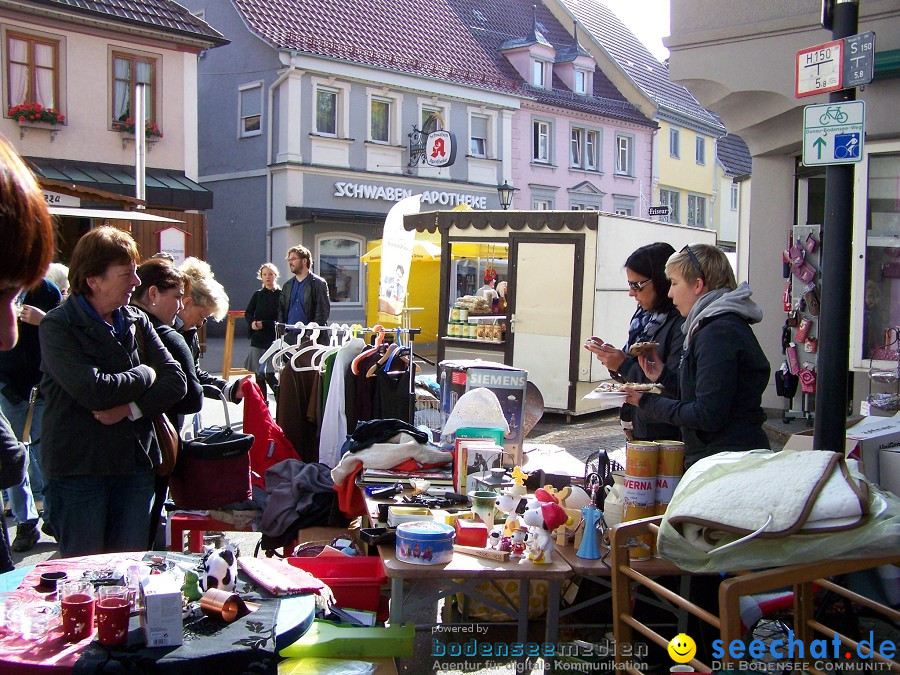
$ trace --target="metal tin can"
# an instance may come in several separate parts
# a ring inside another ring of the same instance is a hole
[[[437,565],[451,562],[453,555],[453,542],[455,531],[453,526],[431,521],[402,522],[396,529],[396,558],[400,561],[413,564],[426,565]]]
[[[468,321],[469,310],[465,307],[458,307],[458,320],[464,323]]]

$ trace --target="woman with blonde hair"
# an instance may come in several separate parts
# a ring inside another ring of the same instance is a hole
[[[737,285],[730,263],[724,253],[713,245],[693,244],[670,256],[664,268],[671,284],[668,295],[683,318],[684,352],[679,369],[677,399],[630,391],[627,402],[637,406],[650,418],[679,426],[685,446],[685,467],[712,453],[730,450],[749,450],[769,447],[769,441],[762,427],[766,417],[761,405],[762,395],[769,380],[770,366],[750,326],[762,320],[762,310],[751,299],[752,291],[746,282]],[[650,381],[658,381],[665,375],[666,363],[643,355],[637,359]]]
[[[275,339],[275,324],[277,319],[280,290],[276,282],[279,276],[278,270],[272,262],[266,262],[260,266],[257,276],[263,287],[254,292],[245,311],[245,318],[248,323],[251,345],[245,364],[245,368],[256,374],[256,380],[265,398],[267,382],[271,387],[273,392],[277,395],[278,379],[270,363],[260,363],[260,359]]]
[[[200,364],[201,352],[198,331],[210,317],[219,322],[228,314],[229,299],[224,287],[216,280],[209,264],[194,257],[188,257],[179,268],[189,282],[189,291],[182,299],[183,308],[178,312],[175,326],[190,347],[195,366],[196,377],[202,385],[211,385],[224,393],[229,401],[236,403],[244,397],[240,387],[245,378],[230,383],[201,369]]]

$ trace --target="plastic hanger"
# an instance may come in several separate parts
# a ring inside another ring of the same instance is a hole
[[[324,346],[317,343],[318,338],[321,332],[321,327],[314,322],[306,325],[310,330],[310,339],[312,344],[299,348],[292,356],[290,363],[293,370],[301,372],[310,368],[304,367],[297,362],[298,357],[303,354],[325,348]]]
[[[286,325],[286,328],[300,329],[297,334],[296,343],[289,343],[283,338],[280,339],[281,346],[273,351],[274,343],[263,355],[260,360],[261,364],[271,350],[271,360],[274,371],[281,372],[285,366],[284,359],[290,354],[297,350],[306,330],[306,326],[301,322],[296,323]]]
[[[396,343],[392,343],[387,348],[384,354],[380,357],[378,361],[369,368],[366,374],[366,377],[374,377],[376,374],[379,366],[383,366],[391,361],[394,354],[400,348]],[[385,370],[387,370],[387,366],[385,366]]]
[[[354,359],[351,364],[351,370],[354,375],[359,375],[359,365],[360,361],[373,351],[379,347],[384,340],[385,330],[381,324],[378,324],[372,327],[377,334],[375,344],[368,349],[364,350],[358,355]]]
[[[310,366],[323,370],[326,358],[331,354],[339,351],[343,343],[343,339],[342,326],[336,323],[332,323],[329,327],[330,335],[329,343],[327,347],[313,355]]]

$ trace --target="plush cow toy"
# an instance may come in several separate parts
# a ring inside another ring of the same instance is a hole
[[[235,587],[237,574],[237,564],[235,551],[230,545],[223,549],[213,549],[206,557],[203,564],[204,571],[202,579],[202,586],[204,591],[213,588],[233,592]]]

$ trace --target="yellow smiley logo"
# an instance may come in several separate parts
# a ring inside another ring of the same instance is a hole
[[[683,664],[693,659],[696,654],[696,644],[692,638],[684,633],[680,633],[673,638],[669,643],[667,649],[670,658],[677,663]]]

